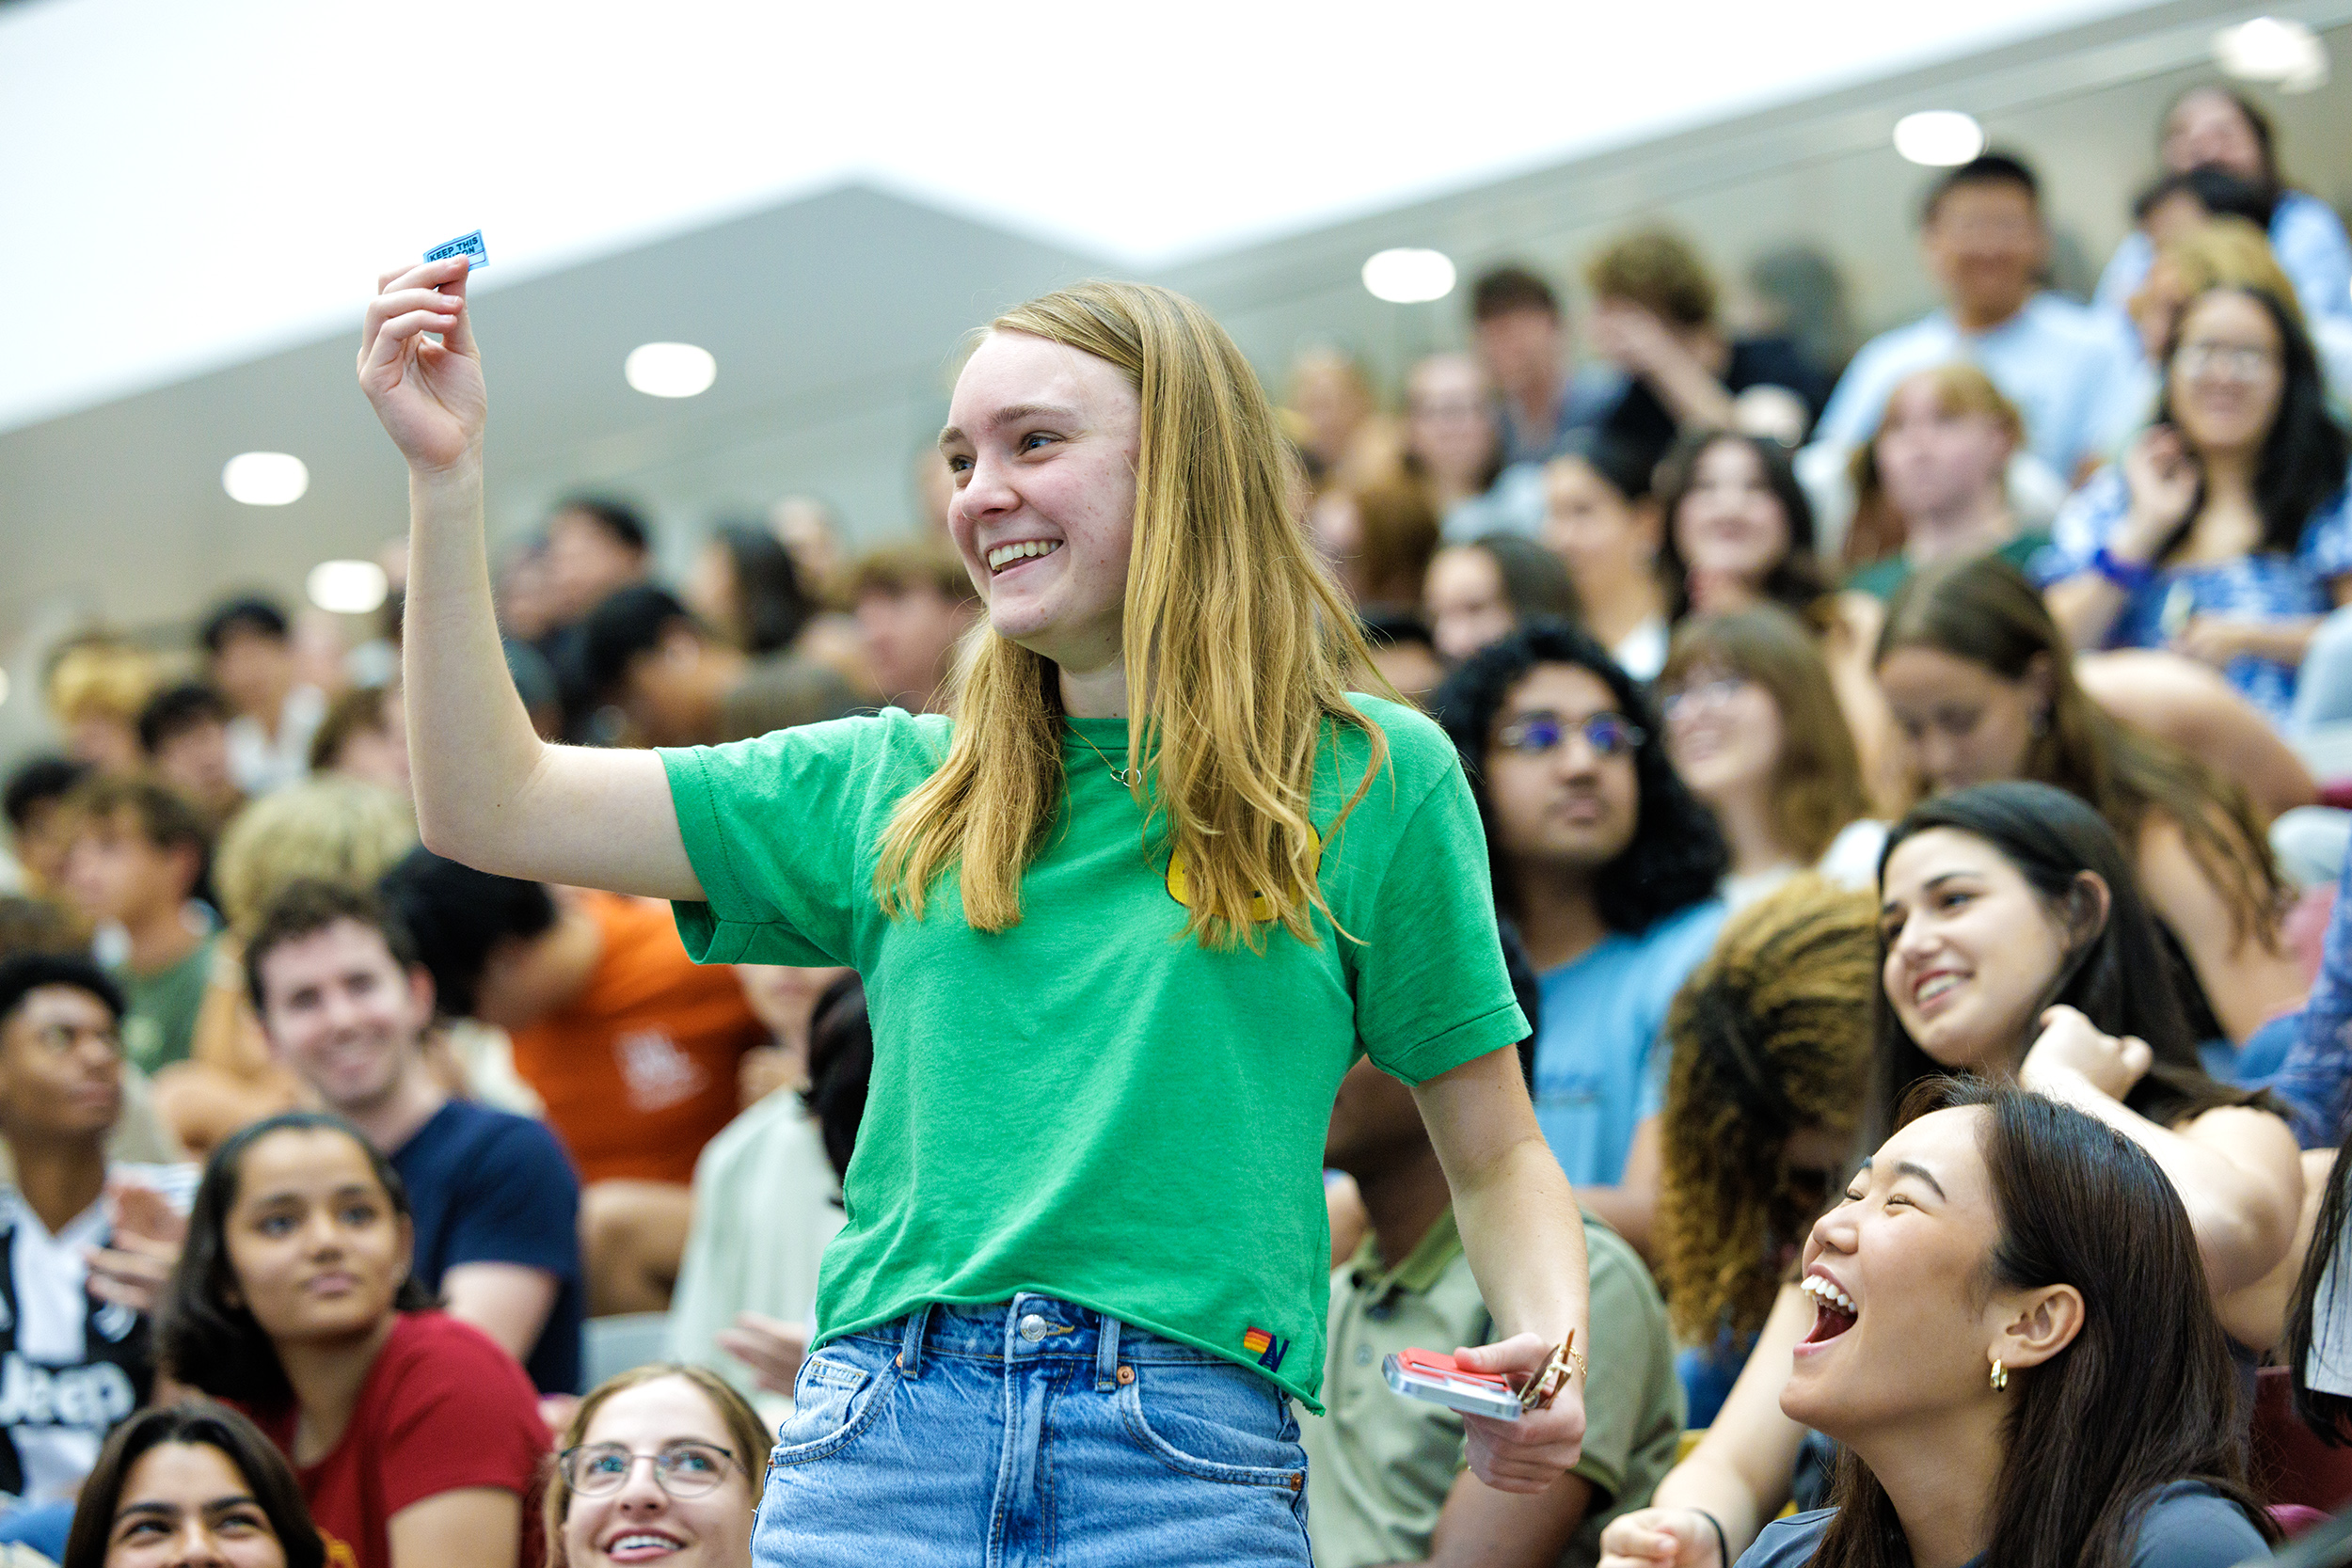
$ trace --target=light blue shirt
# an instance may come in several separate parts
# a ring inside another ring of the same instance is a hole
[[[1636,1126],[1662,1106],[1664,1053],[1658,1050],[1672,1000],[1690,973],[1707,957],[1728,912],[1721,899],[1708,899],[1660,920],[1639,934],[1612,933],[1585,954],[1541,975],[1542,1017],[1535,1055],[1534,1099],[1538,1122],[1553,1153],[1573,1184],[1612,1186],[1620,1180]]]
[[[1893,388],[1917,372],[1958,360],[1973,363],[2017,406],[2025,423],[2027,450],[2063,479],[2071,477],[2085,457],[2101,455],[2122,442],[2139,415],[2133,362],[2110,318],[2045,292],[2033,297],[2017,314],[1985,333],[1965,333],[1944,309],[1880,335],[1865,345],[1843,373],[1816,428],[1816,441],[1851,450],[1872,439]]]
[[[2330,317],[2352,325],[2352,243],[2337,214],[2326,202],[2300,191],[2287,191],[2275,208],[2268,233],[2273,254],[2294,288],[2306,319],[2315,325]],[[2135,228],[2121,243],[2103,274],[2094,297],[2094,307],[2122,318],[2152,266],[2155,250],[2145,233]]]

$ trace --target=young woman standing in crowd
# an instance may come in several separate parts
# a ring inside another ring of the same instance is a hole
[[[1821,656],[1804,625],[1776,605],[1687,620],[1677,634],[1659,686],[1669,755],[1689,789],[1715,815],[1732,855],[1720,893],[1734,910],[1807,867],[1847,886],[1867,886],[1875,875],[1885,823],[1869,820],[1857,753]]]
[[[2302,1202],[2302,1170],[2293,1133],[2281,1118],[2204,1075],[2176,1000],[2167,989],[2139,982],[2157,964],[2155,929],[2111,832],[2083,801],[2044,784],[2011,783],[1977,787],[1924,803],[1893,831],[1883,867],[1879,1013],[1865,1124],[1866,1148],[1895,1124],[1903,1097],[1918,1083],[1951,1075],[2011,1079],[2094,1116],[2152,1153],[2186,1207],[2206,1291],[2228,1335],[2250,1353],[2267,1349],[2281,1334],[2277,1272],[2299,1266],[2292,1250]],[[1630,1562],[1711,1564],[1717,1525],[1734,1547],[1748,1541],[1788,1496],[1807,1433],[1778,1406],[1792,1350],[1811,1321],[1794,1289],[1786,1289],[1708,1436],[1658,1488],[1656,1508],[1610,1542]]]
[[[2059,785],[2094,806],[2132,854],[2137,879],[2163,929],[2185,958],[2185,993],[2201,1033],[2241,1042],[2267,1020],[2298,1005],[2306,989],[2303,974],[2278,936],[2284,892],[2260,824],[2243,795],[2197,761],[2115,720],[2089,699],[2075,678],[2073,659],[2039,594],[2008,562],[1983,557],[1923,572],[1897,595],[1875,654],[1877,675],[1925,789],[1944,792],[2000,779],[2026,778]]]
[[[1442,734],[1408,709],[1344,695],[1340,673],[1368,654],[1295,515],[1277,422],[1245,358],[1204,312],[1165,290],[1091,283],[999,316],[960,373],[941,444],[955,479],[949,527],[990,615],[965,644],[955,720],[888,712],[717,749],[655,753],[548,748],[532,732],[500,664],[483,543],[481,455],[486,400],[458,261],[389,274],[366,318],[359,378],[410,467],[413,524],[405,646],[420,818],[429,844],[493,872],[673,898],[691,951],[707,960],[854,965],[866,979],[877,1033],[872,1097],[845,1187],[850,1220],[828,1255],[817,1313],[830,1338],[808,1357],[770,1477],[754,1551],[763,1564],[931,1560],[1008,1538],[1049,1539],[1071,1564],[1186,1557],[1306,1562],[1302,1459],[1286,1400],[1317,1391],[1329,1252],[1318,1157],[1337,1081],[1360,1049],[1418,1088],[1484,1294],[1507,1337],[1471,1363],[1531,1379],[1586,1318],[1581,1224],[1509,1050],[1524,1034],[1481,879],[1453,874],[1483,853],[1470,795]],[[1575,1382],[1518,1422],[1470,1422],[1470,1464],[1505,1490],[1542,1490],[1574,1460],[1583,1419]]]
[[[350,1568],[514,1568],[535,1560],[536,1541],[524,1511],[548,1448],[532,1386],[517,1363],[484,1333],[431,1309],[410,1269],[414,1225],[400,1179],[354,1127],[329,1115],[295,1112],[260,1121],[226,1139],[209,1159],[162,1314],[160,1354],[175,1378],[246,1411],[292,1460],[312,1518]]]
[[[559,1442],[557,1462],[544,1497],[544,1533],[549,1548],[547,1568],[617,1568],[622,1563],[659,1562],[661,1568],[751,1568],[750,1541],[771,1439],[767,1425],[746,1401],[715,1373],[703,1368],[656,1363],[612,1377],[583,1398]]]
[[[1817,1223],[1805,1251],[1804,1288],[1817,1310],[1780,1400],[1786,1413],[1845,1444],[1832,1509],[1770,1524],[1741,1561],[1755,1568],[1895,1568],[1895,1564],[1979,1561],[2010,1568],[2228,1568],[2265,1552],[2275,1532],[2246,1483],[2244,1442],[2233,1418],[2233,1370],[2221,1327],[2196,1291],[2200,1248],[2161,1162],[2091,1116],[2017,1089],[1946,1083],[1911,1101],[1912,1117],[1866,1162],[1839,1205]]]

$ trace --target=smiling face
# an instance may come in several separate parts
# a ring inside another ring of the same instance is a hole
[[[1996,1073],[2010,1070],[2070,951],[2069,934],[2044,899],[1990,843],[1955,830],[1937,828],[1904,838],[1885,862],[1881,886],[1883,992],[1906,1033],[1933,1061],[1949,1069]]]
[[[290,1128],[266,1134],[247,1148],[238,1164],[236,1198],[225,1221],[226,1250],[240,1299],[273,1341],[316,1343],[364,1338],[385,1323],[411,1264],[410,1225],[397,1214],[367,1155],[349,1134],[328,1128]]]
[[[2242,291],[2217,288],[2195,299],[2182,319],[2167,373],[2168,399],[2175,422],[2193,447],[2202,452],[2251,451],[2260,450],[2278,416],[2284,389],[2283,342],[2267,309]]]
[[[230,1457],[211,1445],[165,1442],[146,1451],[125,1473],[103,1561],[104,1568],[285,1568],[286,1555],[264,1510]]]
[[[2047,257],[2048,240],[2035,196],[2020,184],[2006,180],[1981,180],[1957,185],[1943,193],[1922,232],[1928,262],[1964,324],[1981,328],[2009,319],[2029,300]]]
[[[1691,485],[1676,508],[1673,523],[1677,546],[1689,572],[1724,577],[1759,587],[1773,567],[1786,558],[1791,546],[1790,524],[1785,508],[1771,485],[1761,458],[1745,440],[1730,439],[1714,441],[1694,462]]]
[[[421,968],[405,974],[378,930],[348,919],[269,949],[261,965],[265,1000],[261,1018],[273,1052],[341,1115],[362,1114],[389,1100],[419,1063],[419,1039],[432,1018],[433,997],[430,979]]]
[[[563,1525],[564,1557],[570,1568],[602,1568],[608,1564],[660,1564],[662,1568],[750,1568],[750,1544],[756,1497],[744,1473],[745,1456],[737,1455],[712,1491],[674,1498],[657,1481],[651,1462],[632,1457],[627,1477],[617,1490],[599,1496],[572,1495]],[[657,1454],[672,1444],[691,1443],[731,1451],[736,1443],[725,1422],[702,1391],[684,1379],[671,1375],[624,1388],[602,1402],[581,1438],[581,1446],[612,1444],[636,1454]],[[747,1463],[764,1463],[764,1453]]]
[[[994,330],[982,341],[958,378],[941,447],[955,484],[948,513],[950,533],[998,634],[1075,673],[1101,671],[1119,659],[1123,602],[1134,534],[1141,401],[1122,371],[1106,361],[1029,334]]]
[[[1486,780],[1496,815],[1501,851],[1534,868],[1590,875],[1628,848],[1638,827],[1640,793],[1633,751],[1604,758],[1581,731],[1591,718],[1620,712],[1608,686],[1586,669],[1565,664],[1539,664],[1511,689],[1498,715],[1486,752]],[[1500,743],[1502,733],[1539,718],[1556,721],[1564,732],[1557,745],[1543,752],[1514,751]]]
[[[1876,676],[1922,781],[1932,794],[2021,776],[2038,726],[2047,725],[2051,700],[2049,673],[2036,661],[2023,680],[2006,680],[1991,669],[1934,648],[1915,645],[1897,648],[1877,665]]]
[[[1784,742],[1783,717],[1770,690],[1761,683],[1720,666],[1701,665],[1685,672],[1663,697],[1667,746],[1677,771],[1702,800],[1715,806],[1736,796],[1770,791]]]
[[[1872,452],[1885,498],[1899,515],[1935,515],[1968,507],[1999,487],[2013,447],[2009,432],[1987,413],[1951,409],[1931,377],[1915,377],[1902,384],[1890,398]]]
[[[1968,1107],[1941,1110],[1915,1120],[1892,1135],[1857,1175],[1840,1202],[1816,1223],[1804,1249],[1803,1288],[1817,1305],[1816,1323],[1797,1348],[1780,1407],[1791,1418],[1849,1444],[1863,1444],[1875,1433],[1925,1423],[1999,1396],[1989,1388],[1990,1351],[2015,1304],[1991,1289],[1987,1264],[1998,1236],[1997,1213],[1980,1145],[1987,1112]]]

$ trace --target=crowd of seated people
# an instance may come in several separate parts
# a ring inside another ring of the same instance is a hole
[[[1391,1390],[1390,1354],[1481,1344],[1493,1331],[1437,1154],[1406,1087],[1362,1060],[1341,1082],[1325,1145],[1333,1262],[1321,1413],[1298,1412],[1314,1556],[1345,1565],[2234,1564],[2352,1499],[2352,1466],[2281,1467],[2280,1447],[2352,1439],[2352,245],[2326,203],[2289,185],[2259,104],[2208,86],[2171,105],[2095,298],[2056,293],[2040,173],[1998,150],[1927,180],[1916,214],[1931,312],[1826,360],[1835,333],[1763,323],[1709,267],[1704,235],[1644,222],[1557,270],[1505,261],[1469,288],[1457,347],[1402,367],[1392,402],[1364,362],[1325,344],[1279,368],[1299,518],[1366,633],[1359,689],[1426,707],[1452,739],[1476,804],[1505,958],[1532,1031],[1518,1052],[1537,1123],[1581,1202],[1592,1304],[1581,1460],[1542,1493],[1493,1489],[1467,1468],[1463,1416]],[[395,597],[364,646],[261,594],[194,607],[180,641],[86,632],[53,651],[41,683],[56,745],[8,772],[0,976],[0,1559],[100,1568],[747,1566],[768,1452],[817,1341],[818,1278],[878,1065],[863,980],[851,970],[693,965],[666,905],[473,870],[420,845],[412,806]],[[574,495],[498,559],[495,597],[515,692],[541,735],[596,746],[712,747],[891,706],[946,712],[978,596],[939,524],[954,477],[922,461],[915,536],[855,557],[818,502],[720,521],[678,553],[628,504]]]

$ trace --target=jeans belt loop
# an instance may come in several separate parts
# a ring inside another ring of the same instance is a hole
[[[908,1379],[919,1378],[921,1372],[923,1345],[934,1304],[928,1302],[907,1315],[903,1320],[901,1350],[897,1359],[898,1365]]]
[[[1100,1315],[1096,1373],[1098,1390],[1108,1391],[1116,1385],[1120,1350],[1120,1322],[1105,1312]]]

